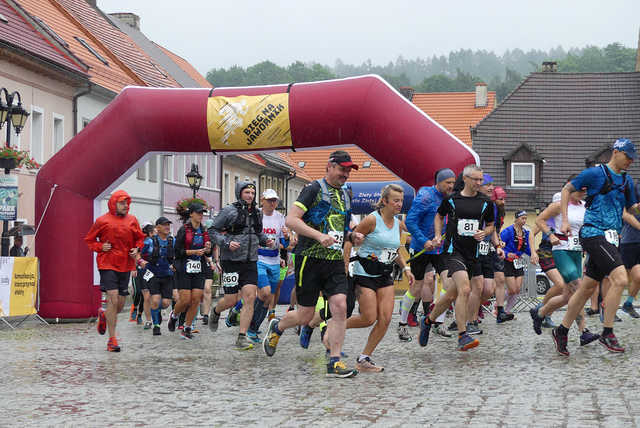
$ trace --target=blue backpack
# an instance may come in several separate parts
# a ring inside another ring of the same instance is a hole
[[[345,202],[345,211],[338,210],[331,205],[331,195],[324,179],[320,179],[315,181],[319,183],[321,190],[321,201],[303,215],[303,220],[317,228],[322,227],[322,232],[327,234],[328,228],[328,224],[327,219],[331,211],[333,211],[338,214],[345,215],[345,225],[344,229],[346,232],[349,228],[351,213],[351,198],[346,186],[342,186],[341,190],[342,190]]]

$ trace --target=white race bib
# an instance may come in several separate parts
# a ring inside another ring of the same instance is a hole
[[[479,244],[478,250],[480,255],[488,255],[491,246],[489,242],[490,241],[481,241]]]
[[[610,229],[605,231],[605,238],[608,242],[617,247],[618,247],[619,243],[619,237],[617,231],[615,230]]]
[[[525,264],[525,260],[522,258],[515,258],[513,262],[515,270],[516,269],[520,269],[524,268]]]
[[[148,282],[148,281],[154,277],[154,274],[148,269],[144,272],[143,277],[143,279]]]
[[[337,242],[328,247],[328,248],[334,250],[338,250],[342,252],[342,248],[344,239],[344,232],[340,231],[328,231],[328,235],[332,237]]]
[[[236,287],[239,283],[239,274],[236,272],[225,272],[222,276],[222,283],[223,287],[229,288]]]
[[[569,236],[568,239],[568,250],[573,251],[582,251],[582,248],[579,241],[579,237],[577,236]]]
[[[187,260],[186,267],[186,273],[200,273],[202,269],[201,268],[201,261],[199,260]]]
[[[479,229],[479,220],[475,219],[459,219],[457,226],[458,235],[463,236],[473,236]]]
[[[384,248],[381,252],[379,258],[378,256],[378,261],[382,263],[390,263],[394,261],[398,254],[398,250],[396,249],[388,248]]]

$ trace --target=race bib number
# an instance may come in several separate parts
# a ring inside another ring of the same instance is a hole
[[[229,288],[236,287],[239,283],[239,274],[236,272],[225,272],[222,276],[222,283],[223,287]]]
[[[605,230],[605,238],[608,242],[617,247],[618,247],[619,243],[619,237],[617,231],[609,229],[611,230]]]
[[[393,262],[396,258],[398,254],[397,249],[396,249],[387,248],[383,249],[378,258],[379,262],[384,263],[389,263]]]
[[[143,275],[143,279],[148,282],[149,281],[154,277],[154,275],[151,271],[147,269]]]
[[[334,250],[338,250],[342,252],[342,248],[344,239],[344,232],[332,231],[328,231],[328,235],[332,237],[336,242],[327,248]]]
[[[582,248],[579,241],[579,237],[577,236],[569,236],[568,239],[568,249],[571,251],[582,251]]]
[[[186,273],[200,273],[202,269],[201,268],[201,261],[199,260],[188,260],[186,264]]]
[[[525,264],[525,260],[522,258],[515,258],[513,262],[515,270],[516,269],[520,269],[524,268]]]
[[[459,219],[457,227],[458,234],[461,236],[472,236],[478,231],[479,227],[479,221],[476,219]]]
[[[479,244],[479,254],[482,255],[488,255],[490,248],[491,247],[489,242],[487,241],[481,241]]]

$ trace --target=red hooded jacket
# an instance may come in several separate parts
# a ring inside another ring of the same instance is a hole
[[[117,190],[111,197],[108,202],[109,213],[100,216],[95,222],[85,237],[85,241],[91,250],[98,253],[97,262],[99,270],[112,270],[120,272],[127,272],[135,270],[135,260],[129,256],[129,252],[133,247],[142,248],[145,237],[135,216],[128,214],[121,216],[116,214],[116,202],[126,200],[129,205],[132,199],[124,190]],[[102,245],[108,241],[113,247],[107,252],[102,251]]]

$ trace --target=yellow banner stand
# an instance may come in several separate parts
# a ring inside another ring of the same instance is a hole
[[[289,106],[288,93],[254,96],[244,96],[230,97],[218,96],[209,98],[207,108],[207,127],[211,151],[245,151],[267,149],[287,148],[292,147],[289,116]]]
[[[30,317],[34,316],[46,324],[46,323],[37,313],[37,309],[39,302],[39,274],[38,259],[34,257],[0,257],[0,319],[6,324],[13,329]],[[8,322],[7,317],[25,317],[14,326]]]

